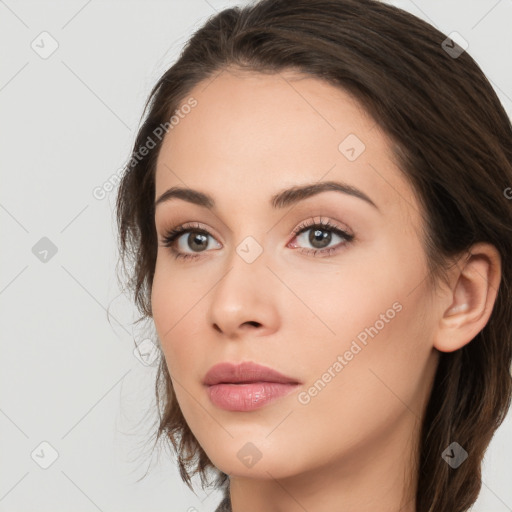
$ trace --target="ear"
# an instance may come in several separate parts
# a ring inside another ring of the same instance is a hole
[[[501,278],[501,258],[499,253],[493,245],[486,243],[477,243],[471,247],[467,254],[454,266],[450,287],[440,302],[441,306],[439,317],[439,324],[434,336],[434,347],[442,352],[452,352],[462,347],[471,341],[486,325],[490,316],[496,299]]]

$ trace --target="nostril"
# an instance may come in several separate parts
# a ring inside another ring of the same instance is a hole
[[[261,324],[255,321],[250,321],[246,322],[242,325],[249,324],[253,326],[257,327],[261,326]]]

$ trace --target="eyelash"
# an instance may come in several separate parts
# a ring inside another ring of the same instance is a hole
[[[312,219],[304,222],[294,229],[292,233],[293,238],[294,238],[305,232],[314,228],[318,228],[323,231],[329,231],[345,239],[345,240],[334,247],[321,249],[308,249],[298,248],[299,252],[315,256],[322,253],[322,257],[329,256],[339,251],[345,246],[353,241],[354,235],[350,234],[334,225],[327,220],[320,219],[317,223]],[[165,235],[162,241],[163,246],[169,248],[176,259],[191,260],[202,256],[200,253],[193,254],[187,253],[181,253],[174,248],[174,243],[182,234],[192,232],[203,234],[207,236],[213,236],[206,230],[201,228],[199,224],[192,224],[188,223],[176,227],[168,231]]]

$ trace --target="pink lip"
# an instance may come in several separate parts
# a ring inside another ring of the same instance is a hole
[[[284,375],[270,368],[251,362],[244,362],[238,365],[227,362],[214,365],[207,373],[202,383],[207,386],[207,393],[214,404],[224,409],[232,411],[248,411],[260,408],[274,400],[291,392],[300,384],[298,380]]]

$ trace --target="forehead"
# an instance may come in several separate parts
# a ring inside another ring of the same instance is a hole
[[[157,161],[156,174],[156,198],[168,188],[177,185],[186,186],[204,191],[222,201],[233,201],[234,196],[243,196],[244,201],[265,201],[278,190],[310,181],[342,180],[365,191],[381,206],[405,199],[408,204],[414,201],[412,191],[393,161],[389,141],[375,122],[349,93],[324,81],[292,72],[273,74],[263,74],[226,70],[193,88],[180,105],[185,104],[191,97],[198,101],[165,136]]]

